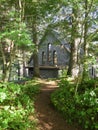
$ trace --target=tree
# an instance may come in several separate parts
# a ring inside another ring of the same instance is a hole
[[[92,13],[95,13],[96,11],[96,6],[95,8],[96,1],[90,0],[92,1],[85,0],[84,5],[84,11],[85,9],[84,14],[83,29],[84,29],[83,38],[84,40],[83,45],[84,55],[82,63],[83,63],[83,69],[82,78],[82,82],[86,79],[87,75],[87,67],[85,67],[89,64],[87,63],[88,55],[88,48],[90,48],[89,45],[90,47],[90,42],[92,42],[93,38],[93,37],[89,39],[89,38],[91,34],[90,30],[92,30],[90,29],[94,27],[92,27],[94,24],[95,20],[92,20]],[[91,19],[91,23],[90,21]]]
[[[31,41],[30,36],[27,31],[25,23],[22,20],[21,15],[22,15],[20,10],[19,9],[20,6],[20,0],[19,1],[19,7],[15,6],[15,3],[12,3],[10,4],[11,1],[8,1],[8,3],[2,3],[3,7],[2,5],[3,10],[2,8],[3,12],[2,10],[3,15],[0,16],[3,17],[3,23],[1,23],[2,31],[1,29],[0,38],[1,45],[0,43],[1,54],[3,65],[3,71],[2,80],[4,81],[8,81],[10,75],[12,63],[13,63],[15,58],[16,58],[16,53],[15,53],[18,47],[20,46],[24,46],[24,44],[27,48],[29,43],[31,46]],[[16,2],[15,0],[14,2]],[[19,11],[18,13],[18,9]],[[5,5],[7,6],[4,6]]]
[[[27,2],[26,0],[25,12],[25,16],[27,20],[27,21],[29,25],[31,21],[32,34],[33,38],[33,43],[35,44],[35,48],[33,53],[34,69],[34,77],[40,77],[39,69],[38,58],[38,51],[39,37],[40,37],[39,33],[40,31],[38,29],[41,22],[42,24],[42,21],[44,21],[46,16],[48,15],[46,14],[52,13],[52,11],[57,9],[56,6],[58,2],[57,1],[55,2],[51,0],[47,1],[40,0],[40,2],[36,1],[38,0],[34,1],[34,0],[32,1],[28,0]]]
[[[74,0],[76,1],[69,0],[71,1],[62,1],[64,6],[65,6],[65,9],[68,8],[67,14],[65,11],[66,18],[62,21],[61,26],[64,31],[63,30],[63,34],[65,34],[65,38],[67,33],[68,38],[71,48],[70,59],[69,64],[68,75],[74,76],[74,72],[75,74],[77,69],[79,75],[80,72],[82,74],[80,69],[82,64],[83,69],[83,74],[85,69],[86,69],[85,62],[87,63],[87,55],[89,44],[92,40],[94,35],[92,37],[91,31],[95,22],[94,17],[92,20],[92,13],[96,12],[97,11],[96,6],[96,1],[91,0],[91,1],[86,0],[88,1],[81,2],[80,0]],[[81,59],[78,58],[82,57],[81,58]],[[89,42],[88,40],[89,38]],[[81,50],[82,48],[82,52]],[[69,13],[70,12],[72,13]]]
[[[60,29],[63,34],[63,38],[67,40],[66,41],[70,44],[70,57],[68,70],[67,74],[73,77],[77,77],[78,75],[79,68],[78,61],[78,48],[80,40],[80,36],[79,27],[80,22],[79,20],[80,14],[78,14],[79,8],[78,2],[77,1],[73,1],[71,0],[69,1],[61,1],[63,2],[62,5],[63,5],[62,8],[63,18],[58,24],[58,25]]]
[[[77,8],[73,6],[72,11],[72,16],[71,20],[72,18],[71,22],[72,26],[71,27],[71,40],[70,41],[71,51],[69,64],[68,73],[67,74],[71,76],[73,76],[73,77],[78,75],[76,71],[79,71],[75,69],[77,69],[77,61],[78,63],[77,58],[77,54],[78,56],[77,51],[79,43],[78,38],[79,40],[79,35],[78,28],[79,24],[78,26],[78,20],[77,22],[78,16],[77,14],[78,10],[78,6]]]

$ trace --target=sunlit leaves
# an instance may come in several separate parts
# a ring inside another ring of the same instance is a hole
[[[34,103],[33,105],[35,95],[39,92],[38,86],[36,90],[35,87],[36,89],[35,80],[33,84],[33,82],[29,82],[29,86],[31,83],[31,87],[28,88],[28,84],[27,82],[25,86],[12,83],[0,83],[0,130],[6,129],[21,130],[28,130],[26,129],[30,128],[35,130],[35,124],[36,124],[34,120],[33,119],[31,124],[31,121],[29,119],[29,115],[33,114],[34,112]],[[32,99],[31,101],[31,97],[33,97]],[[31,89],[32,91],[32,92],[30,91]]]
[[[98,126],[98,119],[97,121],[98,113],[98,90],[97,86],[96,88],[93,86],[97,85],[97,80],[93,80],[85,81],[82,85],[78,90],[78,93],[75,95],[74,96],[75,84],[72,83],[72,84],[64,79],[59,82],[59,86],[60,88],[52,94],[51,99],[54,105],[57,109],[63,113],[63,115],[69,123],[72,123],[77,122],[79,126],[82,126],[82,128],[92,130],[97,130]]]

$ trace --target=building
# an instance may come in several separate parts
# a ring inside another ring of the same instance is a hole
[[[39,54],[38,52],[39,62],[40,74],[42,78],[57,78],[58,76],[59,70],[65,69],[68,65],[69,64],[70,52],[70,45],[64,40],[60,39],[60,37],[59,33],[53,30],[47,30],[44,35],[40,42],[39,47]],[[32,77],[33,75],[33,55],[30,59],[29,64],[29,76]]]

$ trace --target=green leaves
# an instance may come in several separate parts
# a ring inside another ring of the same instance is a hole
[[[1,92],[0,93],[0,102],[3,102],[5,100],[7,95],[5,94],[7,93]]]
[[[77,122],[79,126],[81,126],[84,128],[82,129],[97,130],[98,126],[98,94],[98,89],[93,87],[95,86],[95,85],[93,81],[91,81],[85,82],[85,88],[80,94],[80,92],[75,95],[74,96],[75,86],[71,84],[70,83],[63,80],[61,80],[59,84],[60,88],[54,92],[51,96],[51,100],[54,105],[58,110],[62,112],[63,115],[69,123],[72,123]],[[81,91],[83,86],[79,86],[81,87]]]
[[[36,86],[35,82],[31,81],[31,89],[28,88],[28,84],[27,82],[25,86],[12,83],[0,83],[0,128],[1,130],[5,129],[22,130],[26,130],[29,128],[36,130],[35,125],[36,124],[35,121],[32,121],[32,124],[30,120],[29,121],[29,116],[33,114],[34,112],[34,97],[39,91],[38,86],[36,90],[35,88]],[[32,88],[32,91],[30,96],[29,93]],[[32,99],[31,101],[31,94],[33,98]]]
[[[22,24],[20,25],[17,23],[15,23],[15,26],[10,28],[7,27],[4,33],[3,31],[0,35],[0,39],[4,39],[7,38],[15,42],[13,43],[15,44],[19,44],[17,45],[26,44],[24,45],[28,44],[31,44],[32,42],[30,38],[30,35],[27,31],[26,27],[24,23],[20,23]]]

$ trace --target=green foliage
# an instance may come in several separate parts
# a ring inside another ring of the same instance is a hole
[[[94,87],[95,83],[95,81],[93,80],[88,81],[83,84],[86,86],[86,90],[85,88],[82,93],[82,88],[80,92],[76,92],[78,93],[75,95],[74,94],[75,89],[75,85],[70,84],[68,81],[61,80],[59,84],[60,88],[54,92],[51,96],[51,100],[54,105],[58,110],[62,112],[64,116],[69,123],[79,123],[77,124],[83,127],[83,129],[92,130],[97,130],[98,128],[98,88]]]
[[[79,95],[79,94],[75,97],[75,101],[77,113],[77,118],[79,119],[79,123],[84,126],[84,128],[88,129],[97,130],[97,125],[98,121],[97,123],[98,117],[98,97],[96,93],[96,89],[87,89],[89,90],[85,90],[85,92],[83,94]]]
[[[80,93],[84,93],[86,91],[84,90],[93,89],[96,87],[97,83],[97,81],[93,79],[89,80],[84,80],[80,85],[78,88],[78,92]]]
[[[40,88],[39,83],[36,83],[36,81],[31,82],[33,81],[28,81],[27,83],[26,81],[24,92],[28,95],[30,95],[28,96],[32,99],[33,98],[34,100],[34,95],[38,94],[39,92],[39,86]]]
[[[60,78],[67,77],[67,69],[62,69],[64,70],[59,70],[59,76]]]
[[[56,108],[61,111],[66,119],[67,119],[67,120],[70,124],[72,119],[73,118],[74,121],[74,117],[73,116],[72,118],[72,114],[76,114],[73,112],[75,112],[74,99],[73,101],[74,97],[73,98],[74,94],[73,92],[74,92],[73,88],[74,89],[72,85],[70,84],[69,83],[69,82],[65,80],[61,80],[61,82],[59,84],[60,88],[52,94],[51,99]]]
[[[25,46],[29,48],[30,49],[31,47],[33,50],[34,44],[33,45],[32,41],[30,37],[30,35],[27,31],[26,25],[23,23],[22,22],[20,26],[18,22],[18,20],[15,24],[15,26],[16,27],[12,28],[8,26],[5,31],[6,32],[1,32],[0,35],[0,39],[4,39],[8,38],[9,40],[13,41],[14,44],[19,46],[22,47],[20,46]],[[21,29],[19,28],[21,25]],[[29,47],[30,45],[30,48]]]
[[[36,130],[36,123],[33,119],[32,122],[29,118],[30,115],[33,115],[34,117],[34,99],[35,95],[39,92],[38,85],[35,85],[35,83],[33,87],[33,81],[31,81],[31,83],[29,82],[32,88],[32,89],[30,87],[30,85],[28,88],[28,83],[25,84],[27,85],[22,85],[11,83],[0,83],[0,129],[4,130],[8,129],[9,130],[27,130],[29,128]],[[31,100],[31,94],[33,98]],[[28,92],[31,90],[32,90],[30,93]],[[37,89],[34,88],[37,86]]]

